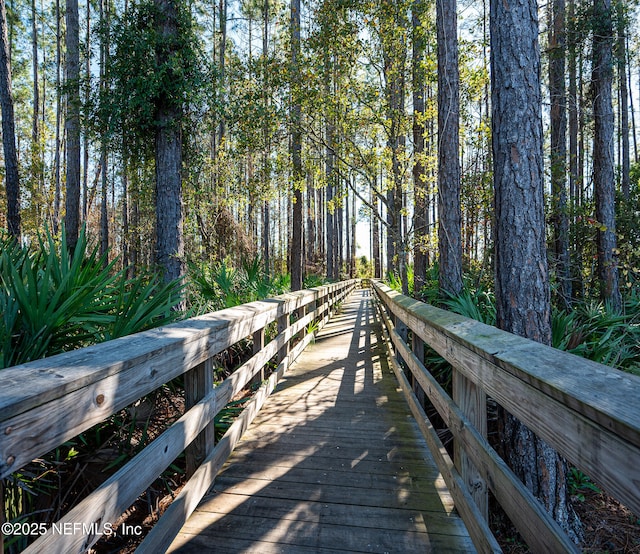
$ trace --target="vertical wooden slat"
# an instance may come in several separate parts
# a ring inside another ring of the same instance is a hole
[[[453,400],[481,435],[486,438],[487,432],[486,393],[454,368],[452,378]],[[465,453],[458,441],[454,441],[454,463],[462,477],[485,520],[488,520],[488,495],[486,482]]]
[[[424,365],[424,342],[414,331],[412,334],[412,350],[417,359]],[[426,396],[418,381],[411,371],[412,380],[412,388],[422,408],[425,407]]]
[[[265,328],[261,328],[253,333],[253,354],[255,355],[263,349],[265,342]],[[256,385],[254,384],[261,383],[264,379],[264,367],[263,365],[251,381],[251,385]]]
[[[277,330],[279,334],[285,331],[289,325],[289,314],[285,313],[277,319]],[[288,340],[278,352],[277,361],[279,365],[288,355],[290,345]]]
[[[195,367],[185,374],[185,410],[188,410],[205,397],[213,389],[213,362],[211,358]],[[186,460],[186,473],[187,479],[192,476],[214,446],[215,442],[215,433],[214,422],[212,421],[185,450]]]

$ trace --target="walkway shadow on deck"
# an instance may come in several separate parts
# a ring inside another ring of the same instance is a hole
[[[466,530],[454,511],[443,481],[418,433],[385,358],[370,299],[359,290],[343,305],[343,310],[326,325],[315,343],[301,355],[262,410],[215,481],[213,488],[187,522],[170,551],[187,552],[252,552],[263,554],[274,552],[465,552],[474,551]]]

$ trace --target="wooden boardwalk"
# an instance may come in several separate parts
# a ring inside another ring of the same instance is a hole
[[[404,553],[431,552],[475,552],[462,521],[452,510],[452,502],[430,454],[418,432],[386,361],[376,331],[378,327],[368,289],[354,292],[340,311],[321,331],[315,343],[309,346],[291,367],[244,436],[207,495],[171,546],[168,552],[271,553],[390,552]]]

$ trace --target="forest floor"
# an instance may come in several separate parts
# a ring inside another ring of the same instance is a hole
[[[574,498],[573,505],[582,523],[584,535],[584,540],[580,547],[581,552],[592,554],[610,553],[615,554],[640,554],[640,519],[629,510],[614,499],[602,492],[597,492],[590,490],[580,492],[581,499]],[[512,525],[505,517],[494,513],[492,517],[493,523],[492,528],[505,554],[525,554],[531,552]]]

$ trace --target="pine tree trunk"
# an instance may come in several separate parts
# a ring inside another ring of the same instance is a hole
[[[618,73],[618,77],[620,100],[620,111],[621,159],[620,169],[621,173],[621,190],[624,198],[628,200],[630,196],[630,152],[629,129],[629,94],[627,85],[626,42],[626,9],[621,0],[617,0],[617,41],[616,54]]]
[[[300,85],[299,80],[300,70],[299,66],[300,50],[300,0],[291,0],[291,51],[292,91],[293,101],[291,112],[292,133],[291,138],[291,152],[293,171],[293,190],[292,241],[290,246],[291,258],[291,291],[301,290],[303,285],[303,203],[302,188],[303,184],[302,161],[301,105],[298,99]]]
[[[575,27],[575,0],[569,0],[567,6],[568,23],[567,30],[567,45],[569,76],[568,81],[568,98],[569,160],[569,192],[570,226],[575,225],[575,215],[578,204],[578,191],[579,183],[578,166],[579,106],[578,101],[577,78],[576,32]],[[581,265],[579,261],[579,253],[580,245],[573,241],[570,245],[570,263],[571,291],[572,297],[577,296],[576,292],[581,290]]]
[[[182,114],[181,107],[176,101],[162,94],[157,102],[156,111],[155,154],[156,190],[156,262],[162,270],[165,282],[181,279],[184,274],[184,254],[182,200],[182,148],[181,125]],[[158,67],[168,66],[178,46],[178,20],[177,7],[173,0],[155,0],[157,27],[160,39],[156,52]]]
[[[612,103],[612,82],[613,78],[612,61],[613,29],[611,6],[611,0],[594,0],[593,73],[592,78],[594,126],[594,146],[593,159],[594,193],[596,206],[598,265],[602,299],[608,302],[614,310],[620,311],[622,307],[622,300],[619,288],[617,260],[616,256],[615,193],[614,154],[613,150],[614,118]]]
[[[79,75],[79,23],[78,0],[66,0],[66,74],[67,110],[65,123],[66,139],[66,183],[65,216],[66,243],[69,250],[73,251],[77,243],[80,223],[80,98]]]
[[[566,124],[565,59],[565,0],[552,0],[552,18],[549,33],[549,82],[551,107],[550,116],[551,138],[551,157],[550,161],[551,175],[552,210],[554,250],[554,261],[558,283],[558,293],[560,302],[567,308],[571,302],[571,288],[569,250],[569,222],[567,208],[566,175]]]
[[[379,201],[376,193],[372,187],[371,194],[371,203],[374,209],[372,211],[370,218],[370,224],[372,228],[372,252],[374,271],[374,278],[378,279],[382,277],[380,243],[380,224],[378,216],[378,209]]]
[[[414,210],[414,296],[419,299],[419,294],[426,283],[426,276],[428,261],[428,230],[427,226],[428,218],[428,201],[427,172],[425,161],[425,130],[424,119],[425,101],[424,96],[426,73],[424,66],[424,59],[426,47],[424,33],[421,26],[422,19],[426,14],[426,4],[421,0],[414,0],[412,4],[412,42],[413,46],[412,57],[413,97],[413,138],[414,160],[413,164]]]
[[[504,330],[546,344],[551,343],[551,313],[545,239],[543,154],[537,4],[534,0],[515,0],[507,4],[499,0],[491,0],[490,16],[493,154],[496,221],[495,248],[497,325]],[[566,463],[545,443],[509,414],[502,410],[500,442],[508,464],[559,523],[574,539],[578,537],[579,523],[570,505],[566,483]]]
[[[56,113],[55,136],[54,169],[54,199],[52,223],[53,231],[54,235],[57,235],[59,227],[61,200],[61,129],[62,113],[61,90],[61,39],[62,41],[60,19],[61,19],[60,6],[60,0],[56,0],[55,8],[56,24]]]
[[[0,0],[0,104],[2,119],[2,133],[5,169],[5,178],[7,201],[7,221],[9,235],[18,240],[21,232],[19,183],[18,164],[16,148],[14,112],[11,76],[10,53],[8,38],[7,19],[5,0]]]
[[[44,186],[40,158],[40,121],[39,116],[40,100],[39,83],[38,60],[38,40],[36,18],[36,7],[35,0],[31,0],[31,16],[32,38],[32,67],[33,89],[32,132],[31,158],[32,170],[32,176],[34,183],[38,183]]]
[[[462,255],[461,232],[460,181],[459,145],[459,85],[456,0],[436,0],[436,15],[438,54],[438,200],[439,282],[441,293],[459,294],[462,289]]]

